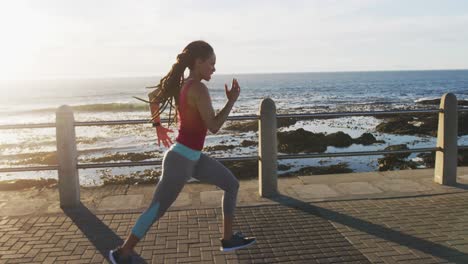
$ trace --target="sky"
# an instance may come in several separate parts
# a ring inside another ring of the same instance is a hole
[[[230,1],[208,0],[187,1],[137,0],[40,0],[0,0],[0,30],[2,37],[0,44],[0,80],[148,76],[166,74],[177,56],[190,41],[201,39],[210,43],[215,49],[218,73],[264,73],[287,72],[358,71],[399,70],[468,69],[468,1],[464,0],[286,0],[281,1],[241,0]]]

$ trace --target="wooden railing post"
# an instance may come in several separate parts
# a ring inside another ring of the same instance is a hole
[[[56,114],[56,132],[57,148],[58,172],[58,181],[60,201],[60,206],[63,208],[70,208],[77,207],[80,203],[80,191],[79,176],[77,166],[77,151],[73,111],[71,107],[66,105],[58,107]]]
[[[261,197],[270,197],[275,195],[278,193],[277,188],[277,128],[276,109],[274,101],[270,98],[266,98],[261,102],[260,111],[260,116],[258,128],[259,138],[259,193]]]
[[[457,99],[455,95],[451,93],[446,93],[441,97],[440,107],[442,111],[439,115],[437,138],[437,148],[440,148],[441,150],[436,151],[435,167],[434,176],[434,181],[443,185],[455,185],[457,180],[457,165],[458,149],[457,145],[458,133],[458,112]]]

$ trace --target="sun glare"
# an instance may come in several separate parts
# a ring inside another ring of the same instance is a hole
[[[4,80],[25,79],[31,79],[31,75],[34,71],[33,67],[37,55],[41,48],[41,46],[47,38],[51,38],[46,33],[47,21],[40,17],[25,4],[20,2],[9,1],[5,4],[2,4],[0,11],[0,30],[2,33],[2,40],[0,43],[0,79]]]

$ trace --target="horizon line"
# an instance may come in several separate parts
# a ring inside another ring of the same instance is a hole
[[[455,68],[453,69],[417,69],[395,70],[350,70],[328,71],[294,71],[286,72],[288,71],[268,72],[248,72],[226,73],[221,72],[215,75],[264,75],[289,74],[296,74],[331,73],[368,73],[391,72],[417,72],[440,71],[467,71],[468,68]],[[50,77],[41,78],[21,79],[0,79],[0,82],[17,81],[42,81],[65,80],[87,80],[112,79],[139,78],[147,78],[155,76],[164,76],[166,73],[162,74],[152,74],[130,75],[118,75],[96,76],[72,76]]]

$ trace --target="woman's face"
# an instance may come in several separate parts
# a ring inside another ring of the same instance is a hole
[[[216,68],[215,70],[216,57],[214,53],[206,60],[201,59],[197,59],[196,65],[198,70],[200,74],[202,79],[208,81],[211,79],[211,75],[215,72]]]

